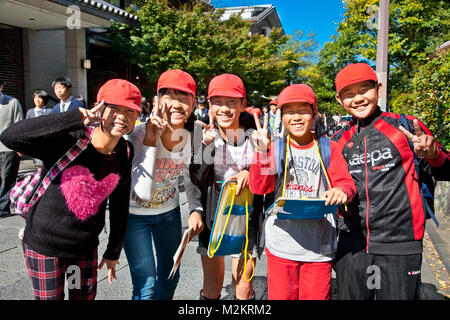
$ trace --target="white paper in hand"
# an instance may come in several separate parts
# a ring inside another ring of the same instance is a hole
[[[186,230],[185,230],[180,244],[173,258],[174,263],[171,271],[168,277],[168,280],[172,278],[176,272],[180,264],[181,260],[182,257],[187,244],[190,242],[191,238],[192,229],[190,228]]]

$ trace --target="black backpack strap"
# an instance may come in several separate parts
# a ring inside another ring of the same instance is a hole
[[[439,227],[439,223],[437,219],[434,214],[433,210],[428,203],[427,198],[431,201],[433,201],[434,197],[427,184],[421,182],[419,161],[414,151],[414,147],[412,142],[408,139],[407,140],[413,155],[414,159],[415,168],[418,180],[424,197],[425,207],[426,205],[426,213],[432,218],[435,223],[437,227]],[[405,115],[404,114],[400,114],[399,116],[399,120],[402,126],[408,131],[410,131],[410,126],[409,128],[408,122]]]

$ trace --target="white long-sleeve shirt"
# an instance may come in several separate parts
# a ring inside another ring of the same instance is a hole
[[[132,176],[130,200],[130,213],[138,215],[157,215],[171,210],[175,208],[179,205],[179,188],[178,181],[180,176],[184,175],[184,185],[187,197],[189,201],[189,211],[196,210],[202,211],[200,190],[191,182],[189,174],[190,152],[171,152],[165,148],[159,138],[155,147],[145,146],[143,142],[145,135],[145,123],[137,125],[131,134],[126,137],[134,146],[135,155],[133,160],[131,176]],[[186,148],[190,147],[190,142],[188,141]]]

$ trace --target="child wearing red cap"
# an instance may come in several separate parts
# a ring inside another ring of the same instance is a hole
[[[201,163],[193,162],[190,167],[191,179],[202,191],[203,214],[202,216],[205,227],[199,236],[199,245],[197,251],[201,256],[204,277],[203,288],[200,293],[200,299],[219,299],[221,295],[225,269],[223,255],[210,258],[206,255],[221,185],[218,181],[238,180],[237,195],[247,186],[249,169],[253,152],[253,146],[245,131],[255,127],[253,120],[245,110],[246,100],[246,92],[243,82],[238,76],[231,74],[223,74],[211,79],[208,90],[208,97],[210,109],[210,124],[204,126],[202,148],[203,154],[210,154],[213,161],[209,162],[205,158]],[[254,265],[258,252],[257,240],[260,236],[260,227],[262,212],[262,197],[255,197],[253,202],[249,220],[249,238],[248,251],[253,257],[247,261],[246,269],[244,266],[244,254],[232,255],[232,266],[233,290],[237,299],[243,300],[254,299],[253,282],[244,280],[243,271],[246,270],[246,279],[250,279],[253,272],[252,259]]]
[[[273,140],[277,140],[278,138],[282,137],[281,112],[279,107],[278,109],[278,101],[276,100],[271,100],[269,104],[270,111],[269,112],[269,129],[270,135]]]
[[[150,119],[145,123],[138,124],[133,132],[127,137],[134,144],[136,156],[133,162],[130,210],[124,248],[129,265],[133,287],[132,299],[137,300],[172,300],[180,276],[178,269],[174,276],[169,279],[169,274],[173,266],[173,257],[181,241],[182,236],[181,217],[179,199],[179,177],[184,175],[184,187],[189,201],[190,217],[188,223],[193,232],[193,236],[200,232],[203,227],[200,212],[202,212],[199,189],[190,182],[188,165],[192,153],[183,151],[190,150],[190,132],[193,128],[196,84],[191,75],[179,69],[165,71],[159,78],[153,111]]]
[[[0,140],[11,149],[43,161],[41,175],[42,179],[58,160],[86,133],[85,128],[93,122],[101,123],[92,132],[87,148],[83,151],[53,179],[39,200],[28,212],[23,240],[28,272],[32,280],[35,299],[64,299],[64,289],[65,275],[78,269],[77,273],[71,275],[72,279],[76,278],[69,288],[69,299],[94,299],[96,295],[97,281],[97,271],[106,263],[109,283],[116,278],[115,269],[121,251],[125,233],[128,211],[131,175],[132,146],[121,137],[133,130],[137,116],[140,112],[141,93],[137,87],[125,80],[113,79],[105,83],[100,89],[97,96],[97,105],[90,110],[81,108],[22,121],[10,127],[1,134]],[[97,248],[99,244],[98,237],[104,226],[107,201],[109,202],[110,225],[108,242],[101,262],[97,270]]]
[[[302,84],[295,84],[283,89],[278,98],[283,123],[289,135],[272,144],[267,137],[267,124],[252,135],[256,146],[255,159],[250,169],[249,189],[256,194],[264,194],[275,193],[275,200],[280,197],[295,198],[326,198],[326,204],[344,204],[354,196],[356,190],[344,160],[335,142],[331,143],[324,138],[317,139],[311,131],[311,127],[318,113],[315,95],[309,86]],[[267,260],[268,299],[273,300],[322,300],[331,298],[331,269],[336,250],[336,224],[334,213],[330,211],[320,220],[307,220],[279,219],[275,213],[268,216],[265,222],[265,240]],[[327,182],[321,168],[321,156],[326,167],[331,186]]]
[[[417,299],[419,295],[422,254],[422,245],[426,215],[426,204],[420,183],[432,181],[432,177],[439,180],[449,180],[449,155],[435,140],[429,130],[416,117],[386,112],[382,112],[378,106],[382,84],[378,82],[377,75],[371,67],[364,63],[349,64],[337,74],[335,82],[337,91],[336,100],[353,118],[352,123],[339,131],[331,138],[339,144],[357,188],[357,195],[348,206],[348,211],[339,216],[339,236],[336,267],[338,299]],[[409,127],[409,131],[403,127]]]

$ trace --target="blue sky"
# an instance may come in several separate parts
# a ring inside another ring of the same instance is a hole
[[[288,34],[294,34],[296,30],[300,30],[304,31],[305,35],[312,31],[316,34],[315,38],[321,48],[324,43],[330,40],[330,36],[334,34],[338,24],[343,18],[344,11],[342,1],[340,0],[212,0],[211,4],[217,8],[224,7],[243,6],[254,5],[271,4],[275,6],[285,32]]]

